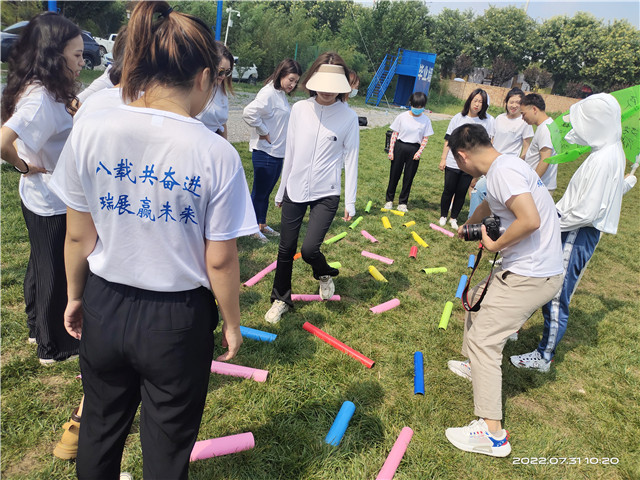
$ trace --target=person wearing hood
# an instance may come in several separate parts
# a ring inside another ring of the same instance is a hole
[[[547,372],[558,345],[566,330],[568,322],[570,301],[603,233],[616,234],[620,216],[622,197],[638,182],[634,175],[624,177],[625,157],[621,140],[621,109],[616,99],[609,94],[601,93],[589,97],[573,105],[564,120],[571,122],[572,130],[564,137],[569,143],[591,146],[592,152],[573,175],[563,196],[556,205],[560,219],[563,249],[564,279],[562,288],[554,298],[542,308],[544,319],[544,330],[542,339],[534,352],[511,356],[513,366]]]

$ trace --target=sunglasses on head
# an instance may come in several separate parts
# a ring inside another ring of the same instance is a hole
[[[219,69],[218,72],[218,77],[230,77],[232,74],[232,70],[230,69]]]

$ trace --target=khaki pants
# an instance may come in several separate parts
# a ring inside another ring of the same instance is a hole
[[[502,377],[501,366],[503,349],[508,337],[519,330],[528,318],[540,307],[550,301],[562,286],[563,274],[542,278],[522,276],[505,270],[498,270],[492,274],[487,293],[478,312],[467,312],[462,350],[462,354],[470,359],[474,399],[474,414],[479,417],[494,420],[502,420]],[[487,277],[469,292],[469,300],[472,305],[477,301],[489,277]]]

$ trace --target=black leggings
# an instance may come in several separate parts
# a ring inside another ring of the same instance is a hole
[[[451,212],[451,218],[456,220],[464,204],[467,192],[472,180],[472,176],[458,169],[447,167],[445,168],[444,189],[441,199],[441,217],[447,217],[452,198],[455,196]]]
[[[414,160],[413,157],[420,148],[420,144],[416,143],[407,143],[397,140],[394,149],[394,160],[390,162],[390,174],[388,186],[386,193],[386,201],[389,202],[394,200],[397,185],[404,169],[404,175],[401,192],[399,198],[399,204],[407,204],[412,184],[419,165],[419,160]]]

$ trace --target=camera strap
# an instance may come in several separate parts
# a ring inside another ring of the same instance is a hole
[[[468,292],[472,277],[476,271],[480,262],[484,248],[481,243],[478,252],[473,269],[467,280],[465,287],[462,294],[462,300],[463,306],[466,311],[475,312],[480,309],[480,305],[482,301],[486,294],[488,286],[490,282],[493,271],[494,266],[498,256],[499,252],[496,252],[488,279],[485,285],[480,297],[476,303],[471,307],[468,300]]]

